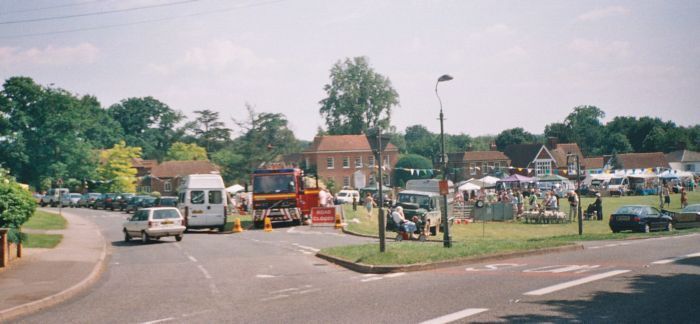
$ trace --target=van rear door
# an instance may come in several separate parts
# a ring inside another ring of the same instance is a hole
[[[203,226],[207,225],[206,218],[208,204],[206,202],[206,190],[192,190],[188,192],[189,196],[189,204],[187,204],[189,207],[189,215],[187,223],[192,226]]]
[[[216,189],[207,190],[207,210],[206,214],[207,219],[207,223],[213,225],[221,225],[225,224],[225,210],[224,206],[226,205],[224,191]]]

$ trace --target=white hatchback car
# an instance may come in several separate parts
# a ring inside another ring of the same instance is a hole
[[[124,225],[123,231],[124,233],[124,241],[128,242],[135,237],[140,237],[142,242],[147,243],[151,238],[156,239],[168,236],[174,236],[177,242],[182,240],[185,229],[183,217],[178,209],[173,207],[158,207],[154,208],[149,208],[139,209]]]

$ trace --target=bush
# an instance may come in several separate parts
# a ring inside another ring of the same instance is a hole
[[[8,228],[10,229],[8,237],[11,242],[20,243],[22,240],[19,229],[33,214],[36,208],[36,203],[30,192],[23,188],[10,177],[5,170],[0,169],[0,227]]]

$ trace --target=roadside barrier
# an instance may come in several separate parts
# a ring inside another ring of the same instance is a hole
[[[240,218],[236,218],[235,220],[233,232],[236,233],[244,232],[241,225]]]
[[[265,217],[264,220],[264,231],[267,232],[271,232],[273,231],[270,219],[269,217]]]
[[[335,229],[342,229],[342,226],[340,214],[336,214],[335,221]]]

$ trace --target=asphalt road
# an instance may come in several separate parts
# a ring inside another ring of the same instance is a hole
[[[373,242],[369,239],[343,235],[332,229],[301,227],[276,228],[274,232],[252,231],[231,235],[224,235],[204,232],[187,234],[181,243],[168,238],[147,245],[122,242],[121,226],[127,214],[116,212],[70,209],[98,224],[111,245],[109,267],[98,284],[73,300],[20,320],[26,323],[204,323],[225,322],[248,323],[390,323],[501,322],[674,323],[678,322],[697,323],[700,318],[695,312],[700,292],[700,234],[643,240],[587,243],[585,250],[519,258],[420,272],[379,275],[363,275],[335,266],[313,256],[317,250],[328,246]]]

